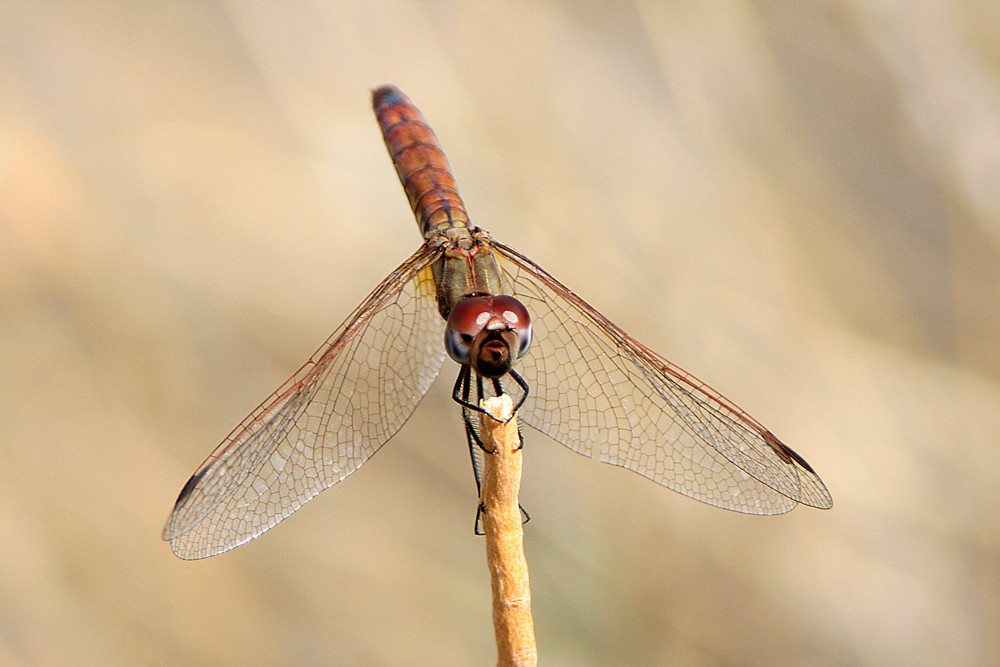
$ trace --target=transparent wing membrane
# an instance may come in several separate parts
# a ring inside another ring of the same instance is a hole
[[[373,106],[386,145],[426,240],[419,250],[388,276],[295,375],[259,406],[205,460],[180,493],[163,534],[179,557],[193,559],[219,554],[262,534],[322,491],[358,469],[403,426],[438,373],[445,353],[443,311],[462,326],[449,329],[449,349],[467,372],[463,408],[477,479],[485,453],[478,447],[478,418],[468,416],[478,398],[508,392],[516,404],[524,395],[517,373],[526,381],[528,396],[517,414],[522,421],[580,454],[628,469],[690,497],[715,506],[751,514],[780,514],[800,503],[819,508],[832,507],[831,495],[810,466],[747,413],[694,377],[640,344],[527,258],[471,226],[440,146],[418,110],[397,88],[385,86],[373,91]],[[497,341],[514,331],[525,346],[532,335],[524,312],[512,299],[488,298],[491,309],[462,311],[466,296],[515,296],[526,308],[534,329],[532,348],[498,382],[479,376],[505,373],[519,343]],[[478,365],[467,356],[469,340],[497,334],[474,343],[480,354]]]
[[[249,416],[213,452],[183,488],[163,534],[179,557],[191,559],[209,557],[239,545],[266,531],[320,492],[355,471],[403,426],[438,373],[445,353],[442,345],[444,322],[438,312],[430,265],[441,252],[425,245],[391,274],[330,337],[313,357],[290,379]]]
[[[519,371],[530,385],[530,393],[518,416],[522,421],[576,452],[628,469],[690,497],[715,506],[751,514],[780,514],[800,503],[824,509],[833,505],[830,495],[820,479],[803,460],[747,414],[706,385],[637,342],[531,261],[511,248],[495,243],[507,284],[533,317],[534,347],[518,364]]]

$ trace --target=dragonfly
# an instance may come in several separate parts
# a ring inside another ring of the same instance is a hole
[[[298,371],[245,418],[206,459],[182,488],[162,534],[178,557],[191,560],[216,555],[257,538],[322,491],[356,471],[402,428],[440,371],[446,354],[460,365],[452,396],[461,407],[477,485],[482,457],[488,455],[473,419],[482,397],[510,393],[520,421],[582,455],[629,470],[700,502],[737,512],[762,515],[782,514],[801,504],[822,509],[833,507],[830,492],[809,464],[760,423],[715,390],[637,341],[531,260],[471,223],[440,144],[416,106],[395,86],[383,86],[372,91],[373,108],[381,133],[425,242],[375,288]]]

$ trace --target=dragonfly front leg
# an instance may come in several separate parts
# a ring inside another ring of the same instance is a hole
[[[488,415],[482,408],[470,401],[471,368],[463,365],[454,386],[452,398],[463,408],[462,412],[470,447],[475,443],[483,452],[492,453],[492,450],[488,449],[479,437],[477,429],[473,425],[469,410]],[[478,383],[477,392],[477,402],[482,401],[484,394],[482,380],[477,376]],[[473,456],[475,466],[476,457]],[[477,484],[479,479],[477,471]]]
[[[488,449],[479,437],[478,432],[472,424],[468,411],[472,410],[484,414],[488,414],[480,407],[470,401],[471,383],[471,366],[462,366],[453,389],[453,400],[463,407],[463,419],[465,423],[470,446],[474,443],[483,451],[492,454],[492,450]],[[511,376],[522,390],[522,395],[514,409],[515,413],[523,404],[528,392],[528,385],[515,371],[510,371]],[[482,376],[477,374],[477,402],[481,402],[485,394]],[[492,378],[494,392],[498,396],[503,395],[505,392],[499,378]],[[519,444],[517,450],[523,449],[524,440],[520,425],[518,425]],[[477,472],[477,483],[479,481]]]
[[[473,404],[469,399],[472,369],[470,365],[463,365],[455,382],[452,395],[453,400],[464,408],[483,414],[489,414],[477,404]],[[521,390],[521,394],[513,408],[512,414],[516,414],[527,398],[529,391],[529,385],[520,375],[513,370],[506,372]],[[477,399],[481,401],[485,394],[482,376],[476,373],[477,387]],[[506,393],[499,378],[492,378],[494,393],[498,396]]]
[[[481,440],[475,431],[468,411],[463,408],[463,414],[470,456],[477,488],[477,496],[480,500],[477,506],[474,528],[474,535],[484,535],[481,522],[486,508],[482,500],[482,467],[481,452],[492,453],[486,450]]]
[[[523,405],[528,393],[528,386],[521,376],[511,369],[508,373],[515,382],[521,388],[522,392],[521,396],[517,403],[514,407],[512,413],[513,415]],[[506,393],[499,378],[492,378],[495,395],[500,396]],[[519,444],[515,451],[521,450],[524,445],[524,440],[520,423],[517,426],[518,430]]]
[[[529,386],[525,380],[515,371],[512,369],[507,373],[522,390],[522,395],[513,409],[514,415],[521,408],[529,393]]]
[[[486,449],[474,428],[468,411],[463,410],[463,417],[465,422],[467,439],[477,487],[477,496],[482,499],[482,461],[480,452],[484,452],[488,455],[493,455],[494,451]],[[486,509],[481,499],[477,507],[474,528],[474,535],[484,535],[482,527],[482,516]],[[518,506],[522,517],[522,524],[528,523],[531,517],[519,502]],[[516,451],[523,449],[524,441],[519,424],[518,426],[519,444]]]
[[[466,410],[470,410],[484,414],[488,414],[483,409],[469,400],[471,380],[471,366],[465,365],[461,368],[455,384],[453,388],[452,399]],[[478,392],[477,400],[482,400],[484,392],[483,391],[482,379],[477,373]]]
[[[463,407],[462,412],[470,455],[477,489],[477,497],[482,498],[482,466],[481,451],[492,455],[493,451],[487,449],[478,434],[472,422],[470,410],[484,411],[470,402],[471,368],[467,366],[463,366],[456,381],[453,392],[453,399]],[[474,528],[474,534],[483,536],[482,521],[482,515],[485,510],[485,506],[481,499],[477,506]],[[478,383],[478,399],[482,400],[483,390],[481,378],[477,377]]]

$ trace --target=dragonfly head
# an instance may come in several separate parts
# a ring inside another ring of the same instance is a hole
[[[459,364],[470,365],[483,377],[492,378],[500,377],[510,370],[515,360],[521,358],[528,350],[532,337],[532,327],[527,310],[521,302],[510,296],[473,296],[461,300],[450,313],[445,332],[445,343],[449,356]]]

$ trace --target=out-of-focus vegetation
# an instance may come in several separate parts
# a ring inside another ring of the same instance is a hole
[[[801,509],[777,518],[746,517],[702,506],[629,473],[586,460],[528,431],[522,501],[534,519],[525,527],[539,649],[543,664],[824,663],[997,663],[1000,520],[1000,16],[990,1],[892,3],[437,3],[2,3],[0,13],[0,545],[0,664],[486,664],[494,655],[485,557],[472,530],[476,500],[458,411],[450,400],[450,364],[406,428],[363,469],[249,546],[204,562],[179,562],[158,536],[177,492],[200,461],[244,415],[297,368],[381,278],[418,246],[419,237],[369,111],[369,88],[395,82],[419,104],[445,146],[474,219],[546,268],[636,337],[733,398],[806,457],[836,498],[832,512]]]

